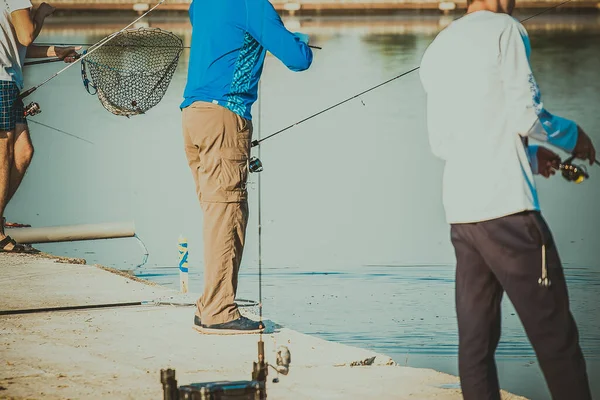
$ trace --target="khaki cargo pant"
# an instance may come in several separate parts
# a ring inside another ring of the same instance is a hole
[[[205,102],[196,102],[182,110],[182,120],[185,151],[196,185],[196,190],[203,212],[204,260],[204,292],[198,300],[196,313],[204,325],[222,324],[241,317],[239,311],[234,301],[237,289],[239,268],[242,257],[249,211],[247,197],[248,161],[251,147],[252,123],[221,106]]]

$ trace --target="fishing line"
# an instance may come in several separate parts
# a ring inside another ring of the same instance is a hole
[[[62,130],[40,122],[31,119],[27,119],[27,122],[32,122],[34,123],[48,128],[64,134],[80,140],[84,141],[93,145],[94,143],[88,140],[75,135]]]
[[[365,94],[380,87],[409,74],[420,68],[416,67],[411,70],[390,79],[384,82],[364,91],[353,96],[336,104],[314,114],[300,121],[269,135],[262,139],[253,141],[252,143],[252,147],[259,145],[262,142],[294,127],[313,118],[330,110]]]
[[[544,13],[552,10],[570,2],[574,0],[567,0],[563,2],[557,5],[556,5],[544,10],[539,13],[524,19],[520,21],[522,23],[540,15]]]
[[[137,269],[141,268],[147,263],[149,256],[149,252],[145,244],[140,237],[136,234],[134,234],[134,236],[137,240],[138,242],[141,246],[144,251],[143,255],[143,259],[141,264],[136,265],[135,269]]]
[[[252,147],[258,146],[261,143],[294,127],[309,120],[322,114],[347,102],[378,88],[390,83],[411,73],[416,71],[421,67],[416,67],[375,86],[338,103],[314,114],[298,122],[284,128],[259,140],[252,141]],[[567,0],[559,4],[546,9],[535,15],[520,21],[522,23],[530,19],[552,10],[558,7],[573,1],[574,0]]]

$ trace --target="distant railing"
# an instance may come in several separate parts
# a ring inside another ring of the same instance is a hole
[[[457,1],[435,0],[270,0],[277,10],[293,12],[304,10],[324,10],[377,9],[381,10],[434,8],[450,10],[454,8],[465,8],[466,0]],[[142,12],[158,2],[155,0],[49,0],[48,2],[60,9],[87,10],[113,10],[133,9]],[[553,4],[560,4],[562,0],[520,0],[519,7],[543,8]],[[174,10],[187,10],[192,0],[166,0],[160,8]],[[600,8],[600,0],[573,0],[564,6],[571,8]],[[32,0],[34,5],[40,4],[43,0]]]
[[[300,19],[293,17],[283,16],[283,22],[289,29],[298,29],[312,36],[322,35],[327,36],[347,32],[363,35],[392,34],[400,35],[407,34],[434,35],[453,20],[455,16],[432,16],[420,18],[412,18],[409,14],[392,18],[381,17],[342,19]],[[46,23],[42,32],[43,38],[37,41],[42,43],[59,40],[71,36],[83,36],[91,38],[85,42],[92,42],[123,28],[123,21],[116,21],[109,17],[90,20],[88,18],[66,17]],[[549,13],[538,17],[527,22],[527,31],[532,32],[600,32],[600,26],[596,17],[592,15],[583,18],[579,12],[571,15],[557,15]],[[188,46],[190,40],[191,28],[188,17],[180,17],[148,22],[147,25],[167,30],[181,37]]]
[[[295,0],[291,1],[287,0],[269,0],[273,5],[278,6],[298,4],[301,8],[304,5],[326,4],[330,5],[333,4],[338,5],[342,8],[347,5],[363,4],[367,5],[371,4],[376,5],[382,4],[399,5],[407,3],[439,3],[442,1],[436,0]],[[110,5],[118,5],[145,4],[152,5],[157,3],[157,1],[141,0],[57,0],[55,1],[47,1],[50,3],[65,4],[69,4],[81,6]],[[189,5],[192,0],[167,0],[163,5]],[[536,0],[534,1],[525,1],[525,3],[536,3],[540,2],[549,3],[560,3],[563,1],[557,0]],[[594,3],[586,0],[573,0],[572,3]],[[33,5],[40,4],[44,0],[32,0]],[[463,4],[467,1],[454,1],[458,4]],[[523,3],[522,0],[519,4]]]

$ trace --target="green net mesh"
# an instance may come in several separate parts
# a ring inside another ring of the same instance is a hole
[[[124,31],[115,35],[110,41],[100,47],[88,49],[89,54],[82,62],[82,67],[85,74],[89,72],[90,82],[96,90],[99,100],[106,109],[116,115],[127,116],[143,114],[161,101],[168,87],[175,70],[183,48],[183,43],[181,39],[170,32],[164,31],[158,28],[138,28]]]

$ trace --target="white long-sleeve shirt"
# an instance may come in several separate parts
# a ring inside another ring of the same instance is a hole
[[[529,64],[530,44],[526,29],[510,15],[477,10],[454,21],[438,35],[425,52],[420,68],[421,81],[427,95],[427,123],[432,153],[445,161],[443,184],[443,202],[448,223],[465,223],[489,220],[527,210],[539,210],[539,203],[533,175],[536,167],[535,147],[527,148],[523,138],[531,137],[571,152],[577,141],[577,126],[573,121],[553,115],[544,108],[539,89]]]

